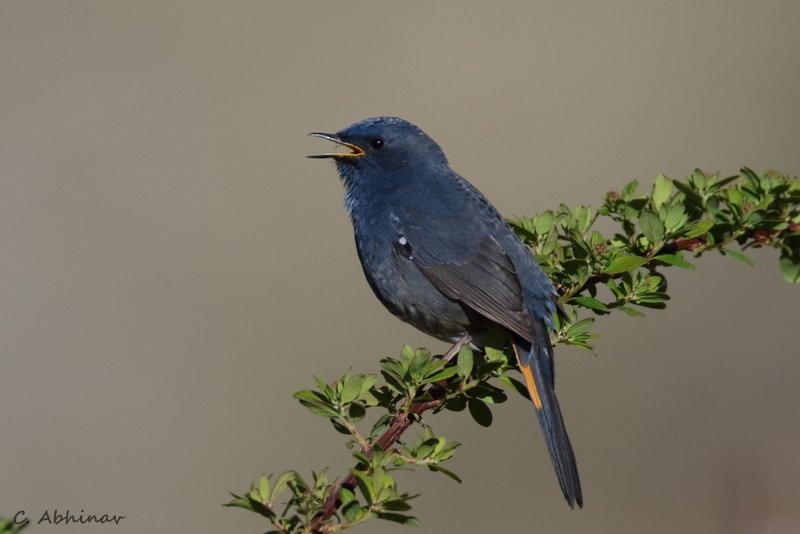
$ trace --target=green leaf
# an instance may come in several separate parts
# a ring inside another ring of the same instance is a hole
[[[394,415],[390,413],[386,413],[379,418],[375,423],[370,431],[369,437],[373,438],[376,437],[383,433],[390,425],[394,418]]]
[[[406,344],[402,347],[401,352],[401,356],[405,358],[411,359],[414,355],[415,354],[415,350],[411,346]]]
[[[411,509],[411,505],[403,499],[389,499],[391,500],[384,501],[381,506],[384,510],[395,511],[407,511]]]
[[[505,352],[501,349],[487,344],[485,348],[485,356],[488,361],[501,361],[505,362],[507,359]]]
[[[535,231],[538,236],[546,236],[553,226],[555,219],[553,212],[548,210],[537,215],[533,219],[533,223]]]
[[[660,215],[663,219],[666,232],[671,233],[678,231],[685,225],[688,219],[683,205],[679,204],[671,204],[661,211]]]
[[[355,376],[347,377],[343,379],[342,389],[340,395],[341,402],[345,404],[353,401],[358,397],[361,392],[361,387],[363,382],[363,378],[360,374]]]
[[[553,254],[558,246],[558,233],[555,228],[552,228],[545,239],[543,243],[541,241],[539,247],[539,253],[546,256]]]
[[[687,238],[692,238],[700,236],[706,234],[714,225],[714,220],[702,220],[689,227],[682,235]]]
[[[592,297],[584,296],[575,296],[570,299],[569,303],[582,306],[593,310],[598,312],[605,313],[609,313],[610,309],[604,304],[599,300]]]
[[[445,405],[446,409],[457,412],[466,409],[467,400],[464,395],[459,395],[448,400]]]
[[[488,404],[502,403],[506,401],[507,397],[503,390],[497,387],[487,383],[483,383],[477,385],[469,390],[467,394],[469,397],[478,399]]]
[[[663,240],[665,232],[665,228],[660,218],[655,213],[648,211],[643,211],[639,218],[639,224],[644,235],[651,244],[660,245]]]
[[[296,480],[299,475],[296,471],[290,470],[282,473],[278,476],[274,483],[268,499],[270,502],[274,501],[277,496],[283,491],[290,481]]]
[[[424,349],[420,349],[415,352],[414,357],[412,357],[408,366],[408,370],[412,377],[418,378],[422,376],[422,371],[426,364],[430,361],[431,357],[430,352]]]
[[[574,337],[584,333],[588,332],[591,327],[595,321],[593,317],[583,319],[572,324],[567,328],[566,333],[569,337]]]
[[[362,403],[358,402],[352,402],[349,406],[347,410],[347,414],[351,422],[359,422],[365,417],[366,413],[366,407]]]
[[[353,523],[358,521],[362,519],[367,512],[367,508],[359,505],[358,501],[352,501],[342,506],[342,514],[347,522]]]
[[[622,198],[626,201],[631,200],[637,189],[639,184],[637,180],[633,180],[626,185],[623,189],[621,193]]]
[[[713,181],[711,186],[715,191],[719,191],[726,185],[738,179],[739,177],[738,175],[734,175],[729,177],[723,178]]]
[[[501,375],[498,379],[504,384],[514,390],[522,396],[530,400],[529,393],[526,386],[520,381],[512,377],[505,375]]]
[[[407,516],[403,514],[397,513],[381,512],[376,513],[378,518],[399,523],[404,525],[411,526],[418,526],[419,522],[417,518],[412,516]]]
[[[374,504],[376,496],[375,491],[372,484],[373,480],[368,474],[363,471],[356,469],[351,469],[350,472],[356,479],[357,485],[364,498],[369,505]]]
[[[301,390],[294,393],[293,396],[296,399],[301,401],[306,400],[310,402],[326,402],[326,399],[319,393],[315,391],[311,390]]]
[[[642,266],[647,263],[647,259],[643,257],[630,255],[616,256],[603,271],[607,274],[617,274],[634,270]]]
[[[658,261],[671,265],[677,266],[684,269],[691,270],[695,269],[695,265],[687,261],[679,255],[673,254],[663,254],[652,257],[652,259]]]
[[[743,253],[730,249],[725,249],[721,248],[719,252],[726,256],[729,256],[742,262],[752,267],[755,265],[754,261]]]
[[[490,426],[492,424],[493,418],[491,411],[486,403],[476,398],[472,398],[468,400],[468,405],[469,411],[475,421],[480,425],[486,427]]]
[[[636,317],[645,317],[645,314],[635,309],[628,306],[620,306],[619,309],[628,315]]]
[[[431,374],[425,377],[422,381],[423,384],[437,382],[447,379],[455,375],[459,370],[455,367],[446,367],[437,372]]]
[[[325,399],[323,395],[318,392],[307,390],[297,391],[293,396],[303,405],[313,413],[324,417],[333,418],[339,417],[339,412],[329,403]]]
[[[458,475],[448,469],[444,468],[437,464],[432,464],[428,466],[429,470],[436,472],[439,472],[449,477],[459,483],[463,482]]]
[[[507,365],[507,361],[491,361],[480,364],[478,367],[477,372],[478,378],[482,380],[496,375],[498,371],[504,369]]]
[[[362,375],[363,377],[361,388],[360,397],[368,394],[370,389],[377,383],[377,374],[369,374],[367,375]]]
[[[344,505],[356,499],[355,493],[347,487],[340,487],[339,496],[341,503]]]
[[[270,492],[269,476],[265,475],[262,475],[259,480],[258,492],[262,500],[272,500],[272,496]]]
[[[586,231],[589,227],[591,223],[592,214],[590,209],[586,206],[579,206],[574,209],[573,214],[575,221],[575,227],[577,231],[582,233]]]
[[[652,196],[654,208],[657,209],[669,198],[673,188],[672,181],[661,173],[655,179]]]
[[[434,451],[435,447],[438,443],[438,439],[432,438],[422,442],[418,445],[411,451],[412,455],[416,458],[424,459],[429,457]]]
[[[800,263],[797,262],[797,259],[794,259],[788,256],[782,256],[779,261],[779,265],[781,273],[785,280],[791,283],[800,283]]]
[[[472,349],[468,345],[464,345],[460,350],[457,357],[457,371],[459,376],[466,378],[470,376],[474,366],[474,358]]]

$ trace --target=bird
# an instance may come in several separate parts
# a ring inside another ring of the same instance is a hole
[[[442,148],[418,126],[398,117],[369,117],[334,133],[312,132],[308,134],[337,144],[335,151],[307,156],[333,160],[344,187],[344,203],[352,223],[357,253],[367,282],[380,302],[394,315],[432,337],[461,346],[490,333],[502,333],[513,348],[565,499],[571,508],[583,506],[582,490],[574,453],[555,392],[553,348],[549,336],[558,310],[554,285],[496,208],[476,187],[451,169]]]

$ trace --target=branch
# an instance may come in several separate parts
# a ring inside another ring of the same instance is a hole
[[[415,422],[422,413],[440,408],[444,403],[444,399],[413,403],[409,412],[395,415],[389,428],[376,441],[375,447],[381,450],[387,450],[395,444],[406,430]],[[350,474],[339,484],[335,486],[323,504],[321,512],[314,517],[311,526],[311,533],[316,534],[324,534],[330,531],[326,522],[335,514],[337,509],[341,504],[339,494],[342,487],[354,490],[356,483],[356,475]],[[368,458],[372,458],[375,449],[371,448],[363,451]]]
[[[695,268],[685,257],[713,251],[752,264],[740,250],[769,246],[780,251],[779,269],[788,282],[800,282],[800,180],[771,171],[758,175],[745,167],[739,176],[725,178],[696,171],[684,181],[657,176],[649,193],[639,193],[636,180],[617,192],[608,193],[599,209],[566,206],[509,222],[554,282],[563,314],[556,317],[555,342],[592,350],[594,316],[620,311],[633,316],[644,316],[643,310],[665,308],[669,299],[664,271],[669,267]],[[398,492],[392,472],[398,468],[423,466],[460,481],[456,475],[440,465],[451,458],[459,444],[435,435],[429,424],[413,425],[427,411],[467,411],[478,424],[488,427],[492,421],[491,407],[507,400],[506,390],[526,396],[526,387],[517,379],[516,361],[501,342],[489,340],[483,354],[474,354],[468,346],[455,345],[441,358],[427,350],[404,347],[400,357],[381,359],[380,374],[347,374],[330,384],[317,380],[317,389],[299,391],[294,395],[310,412],[328,419],[336,430],[346,436],[356,464],[340,482],[328,481],[327,472],[313,473],[309,482],[295,471],[261,477],[244,496],[234,495],[228,506],[243,507],[267,518],[277,534],[331,534],[376,518],[414,525],[417,520],[408,514],[412,495]],[[607,238],[593,227],[600,216],[619,224],[618,231]],[[367,431],[359,428],[370,410],[381,412]],[[400,440],[411,428],[419,428],[416,441]],[[289,491],[288,502],[280,510],[276,505],[277,498]]]

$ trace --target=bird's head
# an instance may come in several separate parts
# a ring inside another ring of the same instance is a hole
[[[372,179],[382,178],[387,179],[399,172],[408,176],[408,171],[430,165],[447,166],[447,160],[440,147],[426,134],[416,126],[402,119],[393,117],[376,117],[360,121],[349,126],[334,134],[313,132],[309,135],[329,140],[349,150],[323,153],[307,156],[311,158],[331,158],[336,162],[338,171],[346,181],[366,175]]]

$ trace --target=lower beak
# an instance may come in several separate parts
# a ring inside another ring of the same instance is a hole
[[[351,152],[332,152],[309,155],[306,157],[313,158],[326,158],[343,159],[356,158],[365,155],[365,151],[356,145],[344,141],[332,134],[317,132],[311,132],[309,136],[319,137],[328,140],[345,147],[351,150]]]

